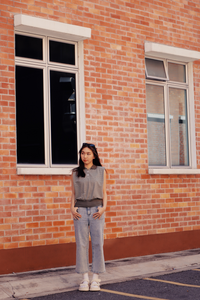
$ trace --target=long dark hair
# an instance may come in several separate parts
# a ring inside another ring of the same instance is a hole
[[[76,168],[72,170],[77,173],[75,174],[79,177],[85,177],[86,173],[85,175],[84,168],[84,163],[81,158],[81,153],[83,149],[87,147],[88,148],[93,152],[94,157],[93,161],[93,165],[98,166],[102,166],[97,150],[94,144],[87,143],[83,143],[83,144],[79,152],[80,157],[79,160],[79,166]]]

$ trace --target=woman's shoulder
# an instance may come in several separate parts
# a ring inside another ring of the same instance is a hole
[[[73,169],[72,168],[71,175],[73,178],[76,173],[77,175],[77,170]]]
[[[73,168],[75,169],[72,169],[71,175],[74,180],[77,176],[78,172],[78,168]]]
[[[104,172],[105,168],[102,166],[96,166],[96,169],[100,172]]]

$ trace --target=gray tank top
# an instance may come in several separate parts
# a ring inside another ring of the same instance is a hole
[[[76,172],[73,172],[73,179],[75,194],[75,200],[79,202],[82,201],[88,201],[100,199],[101,201],[103,198],[103,192],[104,172],[105,168],[100,166],[96,166],[94,165],[89,169],[84,169],[84,171],[86,175],[85,177],[77,177]]]

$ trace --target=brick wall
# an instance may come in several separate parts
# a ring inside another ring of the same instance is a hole
[[[32,0],[1,0],[0,5],[0,249],[5,249],[74,242],[73,222],[70,212],[70,181],[68,176],[20,176],[16,174],[16,142],[14,70],[14,14],[25,14],[80,26],[90,27],[92,31],[92,38],[84,41],[85,71],[86,127],[86,140],[96,144],[103,164],[107,169],[108,208],[106,214],[105,239],[184,231],[200,229],[200,204],[199,200],[200,190],[200,175],[148,175],[146,106],[145,97],[144,42],[148,41],[200,51],[200,7],[199,0],[153,1],[87,0],[44,0],[40,1]],[[200,169],[200,63],[196,62],[194,66],[195,106],[197,154],[197,164]]]

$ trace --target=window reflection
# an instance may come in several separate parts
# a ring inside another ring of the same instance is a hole
[[[164,62],[160,60],[156,60],[148,58],[146,58],[145,61],[146,68],[147,78],[151,78],[164,79],[166,80],[167,78],[165,69]]]
[[[172,166],[189,166],[189,159],[188,138],[187,105],[186,90],[182,89],[174,88],[169,88],[169,96],[170,114],[174,116],[170,124],[171,151],[172,159]]]
[[[147,84],[146,90],[147,96],[147,126],[148,134],[148,149],[149,165],[162,166],[166,166],[166,156],[165,133],[165,126],[164,103],[164,88],[161,86]]]
[[[185,83],[186,82],[186,78],[185,65],[178,64],[172,63],[168,63],[169,80],[170,79],[172,81],[181,82]]]

